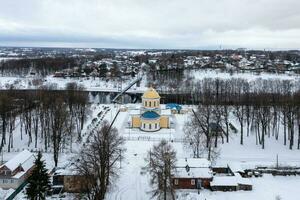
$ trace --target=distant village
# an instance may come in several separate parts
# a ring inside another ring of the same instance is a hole
[[[134,76],[141,68],[142,64],[150,66],[147,70],[151,71],[192,69],[218,69],[230,72],[234,72],[238,71],[245,72],[249,71],[258,73],[262,72],[283,73],[300,73],[300,55],[299,51],[256,51],[244,49],[230,50],[208,50],[204,51],[198,50],[144,50],[90,49],[72,49],[30,48],[0,48],[0,72],[2,75],[10,73],[9,65],[14,65],[17,70],[35,75],[43,76],[53,74],[57,77],[117,77],[129,75]]]

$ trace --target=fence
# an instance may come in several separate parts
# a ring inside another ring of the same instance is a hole
[[[138,137],[130,136],[132,137],[128,136],[123,137],[124,140],[129,141],[158,141],[165,140],[172,143],[174,142],[175,143],[184,143],[186,140],[182,138],[162,138],[146,136],[136,136]]]

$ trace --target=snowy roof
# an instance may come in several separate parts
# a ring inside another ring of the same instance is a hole
[[[9,169],[9,170],[13,172],[16,169],[21,165],[25,172],[31,168],[34,164],[34,161],[35,159],[33,154],[27,150],[25,150],[21,152],[14,157],[3,165],[0,167],[5,166]]]
[[[169,109],[174,109],[181,110],[182,108],[182,106],[178,104],[174,103],[168,103],[167,105],[166,103],[166,108]]]
[[[212,186],[237,186],[238,184],[237,178],[234,176],[224,176],[220,177],[216,176],[212,179],[214,180],[209,184]]]
[[[204,158],[191,158],[187,159],[178,159],[177,163],[176,164],[176,176],[182,178],[211,178],[212,176],[212,172],[210,168],[210,166],[211,162]]]
[[[77,172],[75,165],[72,163],[70,164],[69,164],[63,167],[59,168],[58,167],[55,171],[55,175],[74,175],[78,174],[78,170]]]
[[[209,161],[205,158],[190,158],[186,159],[178,159],[176,166],[177,167],[186,167],[187,165],[191,168],[209,168],[211,165],[210,161]]]
[[[174,175],[178,178],[212,178],[212,172],[210,168],[189,168],[189,170],[188,170],[185,168],[176,168],[176,175]]]
[[[230,167],[233,172],[245,172],[243,171],[252,167],[247,166],[245,163],[238,163],[234,162],[236,163],[232,163],[231,162]]]
[[[26,172],[24,171],[22,171],[16,174],[11,178],[13,178],[17,179],[22,177]]]
[[[247,178],[243,178],[239,173],[234,173],[237,181],[239,184],[248,185],[252,185],[251,181],[249,181],[251,180]]]

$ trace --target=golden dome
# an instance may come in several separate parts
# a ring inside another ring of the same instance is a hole
[[[161,97],[159,95],[154,88],[150,87],[143,95],[142,98],[152,99],[156,99]]]

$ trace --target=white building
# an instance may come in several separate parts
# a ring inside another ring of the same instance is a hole
[[[34,164],[35,158],[33,154],[27,150],[24,150],[11,159],[4,164],[0,166],[0,188],[5,189],[11,189],[9,188],[15,189],[17,188],[27,179],[31,172],[34,167]]]

